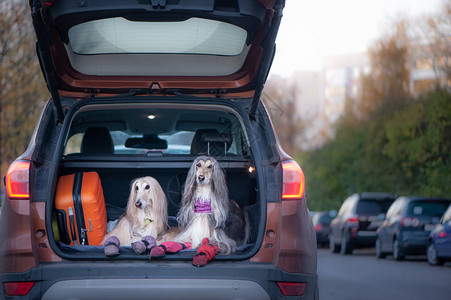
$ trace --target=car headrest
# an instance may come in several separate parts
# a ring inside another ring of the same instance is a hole
[[[220,135],[216,129],[200,129],[196,131],[191,144],[191,155],[200,155],[219,156],[225,156],[232,143],[232,137],[230,133],[221,133]]]
[[[114,154],[114,144],[111,135],[106,127],[88,127],[84,135],[81,145],[81,154]]]

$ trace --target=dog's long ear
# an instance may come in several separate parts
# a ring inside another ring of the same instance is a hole
[[[209,158],[213,163],[213,184],[215,196],[219,199],[227,199],[228,202],[228,191],[224,172],[217,161],[213,158]]]
[[[136,188],[136,184],[137,186],[138,179],[136,179],[132,181],[130,191],[129,198],[127,203],[126,212],[129,215],[133,215],[136,208],[135,204],[137,195]]]
[[[212,202],[212,209],[215,216],[215,220],[216,222],[215,227],[221,227],[225,226],[225,221],[229,218],[230,210],[230,202],[228,196],[228,191],[227,187],[224,173],[219,164],[214,158],[207,158],[212,161],[213,165],[213,189],[214,197],[215,201]]]
[[[195,187],[196,183],[196,165],[199,161],[201,157],[197,157],[193,162],[188,172],[186,180],[184,185],[184,189],[181,202],[181,206],[177,214],[178,224],[179,228],[185,228],[193,217],[194,212],[194,208],[190,204],[193,200]]]
[[[152,188],[153,208],[155,218],[158,218],[158,220],[155,220],[157,224],[156,223],[158,234],[162,234],[168,226],[168,222],[167,201],[166,196],[161,186],[155,178],[149,176],[149,181],[152,185],[151,190]]]
[[[184,187],[184,190],[182,198],[182,206],[188,205],[191,200],[193,196],[195,186],[196,182],[196,165],[199,161],[199,158],[196,158],[193,162],[188,172]]]

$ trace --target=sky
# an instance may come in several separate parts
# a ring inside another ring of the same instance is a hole
[[[438,12],[443,0],[286,0],[286,5],[283,12],[283,16],[276,41],[276,55],[271,68],[270,75],[276,74],[286,78],[296,71],[317,71],[321,69],[321,58],[340,54],[346,54],[366,51],[369,45],[384,33],[397,17],[401,15],[411,17]]]

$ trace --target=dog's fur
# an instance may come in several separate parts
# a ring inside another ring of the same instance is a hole
[[[241,211],[236,203],[232,204],[229,198],[224,174],[219,164],[213,157],[201,156],[195,159],[188,173],[184,188],[181,206],[177,216],[180,234],[176,236],[175,241],[182,242],[190,242],[193,248],[197,248],[201,245],[203,238],[209,238],[211,242],[219,246],[222,254],[228,254],[236,250],[237,241],[230,237],[235,236],[245,237],[245,222]],[[195,203],[198,198],[210,203],[211,212],[201,213],[195,213]],[[230,226],[226,228],[237,216],[240,220],[243,226]],[[232,217],[231,205],[235,205],[233,212],[238,208],[240,215]],[[239,232],[230,232],[231,228]],[[245,242],[242,240],[237,243]]]
[[[152,177],[149,176],[136,179],[132,182],[129,197],[125,213],[119,219],[116,227],[105,236],[104,241],[111,236],[116,236],[119,240],[122,246],[129,246],[134,242],[141,240],[145,236],[149,235],[153,237],[158,241],[164,239],[164,235],[168,228],[167,222],[168,218],[166,197],[158,181]]]

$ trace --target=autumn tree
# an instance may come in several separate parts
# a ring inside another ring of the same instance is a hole
[[[451,80],[451,0],[444,0],[441,8],[438,12],[428,16],[419,18],[413,22],[412,31],[414,38],[417,41],[415,49],[417,55],[424,58],[423,62],[435,72],[435,79],[423,82],[417,89],[422,92],[433,90],[438,88],[445,89],[449,89]]]
[[[409,55],[410,43],[407,32],[408,28],[408,24],[407,20],[402,20],[394,24],[394,32],[388,34],[375,42],[368,52],[370,57],[371,71],[368,75],[363,77],[362,82],[362,93],[359,105],[359,111],[363,120],[368,120],[376,114],[382,114],[402,106],[406,99],[410,97],[409,86],[410,76]]]
[[[25,150],[33,131],[35,125],[43,106],[44,101],[48,98],[48,92],[41,73],[35,50],[35,37],[26,1],[11,0],[0,2],[0,130],[0,152],[1,174],[4,175],[10,163]]]
[[[297,104],[297,97],[299,96],[300,92],[295,84],[278,77],[271,77],[268,81],[263,92],[262,99],[267,108],[274,126],[280,142],[284,150],[290,155],[294,155],[300,151],[301,137],[304,129],[304,125]]]

